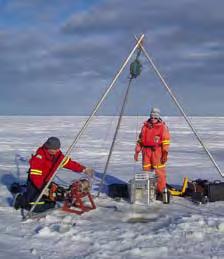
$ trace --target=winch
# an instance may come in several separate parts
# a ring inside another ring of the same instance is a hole
[[[51,184],[51,187],[49,193],[49,198],[54,201],[63,201],[62,211],[63,210],[71,213],[80,214],[84,213],[96,208],[93,198],[90,192],[91,188],[91,186],[90,182],[86,179],[78,179],[80,180],[75,180],[70,186],[68,189],[66,189],[54,183]]]

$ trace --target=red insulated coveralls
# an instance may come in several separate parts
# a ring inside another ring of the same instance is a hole
[[[84,166],[76,162],[71,160],[71,158],[67,157],[66,158],[60,150],[54,155],[49,154],[49,153],[46,148],[42,147],[38,148],[35,155],[33,155],[29,162],[30,166],[29,173],[29,178],[34,185],[39,189],[43,188],[45,185],[49,180],[57,168],[64,158],[64,160],[61,166],[63,168],[69,169],[76,172],[82,172],[85,168]]]
[[[142,152],[142,166],[144,171],[149,171],[155,168],[155,172],[158,178],[157,187],[157,192],[162,192],[166,185],[166,177],[165,162],[166,162],[169,149],[170,139],[170,134],[168,128],[165,123],[161,119],[153,124],[150,118],[148,121],[144,122],[144,124],[139,135],[139,138],[136,144],[135,153],[138,157],[138,152]]]

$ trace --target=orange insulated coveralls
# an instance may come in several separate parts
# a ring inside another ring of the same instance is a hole
[[[170,134],[168,128],[165,123],[160,119],[154,123],[150,118],[148,121],[144,122],[144,124],[139,135],[139,138],[136,144],[135,151],[135,160],[138,161],[138,154],[142,151],[142,166],[144,171],[149,171],[154,169],[156,174],[158,178],[157,183],[157,191],[162,192],[166,186],[166,173],[165,166],[166,168],[165,162],[166,164],[169,149],[170,139]]]

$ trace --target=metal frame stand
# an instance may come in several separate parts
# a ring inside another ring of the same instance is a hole
[[[128,184],[129,193],[130,199],[130,203],[134,203],[133,204],[140,198],[144,203],[147,202],[147,205],[150,205],[150,203],[156,200],[156,192],[157,178],[154,173],[150,173],[144,172],[142,173],[136,173],[134,178],[129,181]],[[140,196],[142,197],[137,197]]]
[[[59,168],[60,168],[67,156],[69,156],[79,139],[82,135],[85,130],[93,117],[113,87],[134,53],[136,49],[140,47],[149,63],[152,67],[156,74],[159,78],[166,90],[169,94],[175,103],[181,113],[184,117],[189,126],[195,135],[199,142],[206,152],[215,167],[221,176],[224,177],[224,176],[216,162],[211,154],[197,133],[191,122],[185,113],[182,107],[175,97],[167,83],[158,70],[148,53],[143,46],[142,43],[144,37],[143,33],[139,38],[135,37],[137,42],[127,58],[125,60],[120,68],[114,77],[111,83],[105,92],[96,105],[91,114],[86,121],[84,125],[79,132],[75,137],[72,143],[65,154],[65,158],[54,170],[53,174],[49,181],[43,189],[41,193],[36,200],[28,213],[23,217],[26,219],[31,217],[32,213],[36,206],[36,205],[41,199],[46,189],[47,189],[54,178]],[[104,179],[114,145],[119,127],[120,122],[123,115],[123,111],[125,106],[125,103],[127,98],[130,85],[129,81],[129,86],[126,92],[125,99],[122,108],[118,124],[113,141],[105,168],[102,183]],[[100,189],[98,194],[99,196]]]

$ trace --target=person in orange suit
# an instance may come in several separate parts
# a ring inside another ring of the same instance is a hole
[[[161,194],[166,186],[166,163],[168,158],[168,154],[170,142],[170,134],[167,126],[160,116],[160,110],[157,108],[152,108],[149,120],[145,121],[138,138],[135,149],[135,153],[134,157],[135,161],[138,161],[138,157],[140,152],[142,153],[142,166],[144,171],[148,171],[155,170],[155,173],[158,178],[157,181],[157,192]]]
[[[30,210],[32,205],[36,203],[35,212],[41,212],[51,208],[55,208],[55,202],[49,201],[49,199],[42,198],[40,202],[37,203],[36,200],[57,169],[59,165],[63,168],[65,168],[78,173],[83,173],[89,176],[93,176],[94,170],[79,163],[64,155],[60,149],[61,145],[60,140],[56,137],[50,137],[42,146],[38,148],[35,154],[31,158],[29,162],[30,166],[28,174],[27,185],[27,189],[23,194],[19,193],[15,197],[13,205],[16,210],[21,209],[19,208]]]

